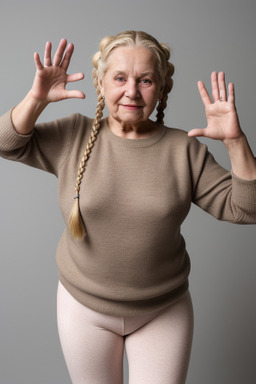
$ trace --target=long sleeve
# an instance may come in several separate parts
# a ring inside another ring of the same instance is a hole
[[[22,135],[17,132],[12,124],[11,115],[11,111],[10,111],[0,117],[0,156],[9,160],[17,161],[30,166],[44,170],[58,176],[59,170],[66,160],[70,152],[72,141],[73,133],[76,125],[77,115],[73,115],[69,117],[46,123],[37,124],[30,135]]]
[[[229,221],[234,223],[247,224],[251,224],[256,223],[256,180],[244,180],[237,177],[233,173],[226,170],[219,165],[208,151],[206,146],[195,140],[190,153],[192,166],[194,169],[194,179],[193,202],[204,210],[220,220]]]
[[[66,228],[60,240],[56,256],[59,279],[66,288],[79,302],[97,311],[122,316],[143,313],[162,308],[178,299],[187,289],[190,270],[190,260],[180,228],[190,210],[192,202],[220,220],[242,223],[256,223],[256,180],[250,181],[241,180],[224,169],[216,162],[205,146],[196,139],[188,137],[187,132],[160,126],[158,132],[148,138],[140,139],[127,139],[117,136],[108,128],[107,119],[103,119],[100,131],[86,167],[80,190],[80,209],[86,228],[87,237],[81,242],[74,241]],[[0,153],[11,159],[52,171],[58,176],[58,199],[64,220],[67,224],[73,202],[73,196],[78,164],[88,142],[89,130],[93,121],[79,114],[70,118],[36,126],[33,133],[27,137],[18,135],[11,124],[10,117],[5,116],[0,125]]]

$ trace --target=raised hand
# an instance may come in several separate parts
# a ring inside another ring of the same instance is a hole
[[[227,93],[225,81],[225,76],[223,72],[218,73],[212,72],[211,79],[213,103],[202,81],[198,81],[198,87],[205,109],[207,121],[207,127],[204,129],[193,129],[187,134],[190,136],[202,136],[213,139],[222,141],[225,145],[229,155],[233,172],[236,176],[248,180],[256,179],[256,160],[245,135],[241,130],[238,117],[235,106],[235,99],[234,86],[231,82],[228,86],[228,96]]]
[[[60,42],[52,62],[51,54],[52,46],[50,42],[46,42],[44,57],[44,64],[42,64],[38,53],[35,53],[34,58],[36,66],[36,73],[32,87],[25,97],[12,111],[12,121],[16,131],[22,134],[29,134],[32,130],[39,116],[49,103],[71,98],[79,98],[83,99],[85,97],[84,93],[78,90],[67,90],[66,85],[71,82],[82,80],[85,76],[81,73],[76,73],[68,76],[67,72],[74,49],[73,43],[68,45],[66,39],[62,39]]]
[[[229,83],[228,88],[228,96],[227,93],[225,79],[225,75],[222,71],[221,73],[213,72],[211,76],[211,80],[213,103],[202,80],[198,82],[198,89],[203,103],[205,107],[205,111],[207,122],[207,127],[204,129],[193,129],[187,134],[190,136],[202,136],[213,139],[223,141],[224,143],[241,138],[243,133],[240,127],[239,121],[235,106],[235,96],[233,83]]]
[[[78,90],[66,90],[66,83],[82,80],[85,76],[81,73],[77,73],[70,75],[66,74],[72,57],[74,49],[73,43],[67,46],[67,40],[63,38],[60,42],[52,62],[51,54],[52,46],[50,42],[46,42],[44,57],[44,63],[42,64],[38,53],[33,54],[36,67],[36,73],[32,88],[30,93],[33,98],[38,101],[46,104],[70,98],[79,98],[83,99],[85,97],[84,93]]]

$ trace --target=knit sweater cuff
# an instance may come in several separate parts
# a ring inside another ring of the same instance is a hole
[[[250,223],[256,223],[256,179],[250,180],[246,180],[239,178],[232,172],[232,178],[233,182],[232,189],[233,200],[237,206],[241,208],[240,215],[246,215],[250,216]]]
[[[0,150],[6,152],[14,150],[19,148],[27,144],[29,141],[33,133],[31,132],[30,134],[24,135],[20,134],[16,131],[12,122],[11,116],[13,108],[6,113],[2,116],[0,118],[0,124],[1,128],[0,135]]]

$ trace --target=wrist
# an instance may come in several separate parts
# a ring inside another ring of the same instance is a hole
[[[35,115],[37,115],[39,116],[49,103],[49,102],[45,100],[41,100],[34,97],[32,89],[31,89],[26,96],[24,100],[24,102],[26,102],[28,107],[32,110],[30,111],[34,111]]]
[[[38,100],[33,97],[30,90],[23,100],[13,109],[12,114],[12,122],[15,129],[19,134],[25,135],[31,133],[38,118],[42,112],[49,103],[43,102]]]
[[[225,141],[225,145],[229,155],[233,172],[236,176],[242,179],[248,180],[252,180],[256,178],[256,160],[248,143],[247,138],[243,133],[239,138]]]
[[[227,150],[228,151],[237,150],[237,148],[247,146],[248,144],[247,139],[245,134],[241,131],[240,135],[235,138],[229,139],[225,139],[223,140],[223,144],[224,144]]]

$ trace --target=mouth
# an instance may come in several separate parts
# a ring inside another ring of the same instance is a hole
[[[142,108],[143,108],[143,107],[139,105],[135,105],[121,104],[121,105],[124,109],[131,110],[138,110]]]

